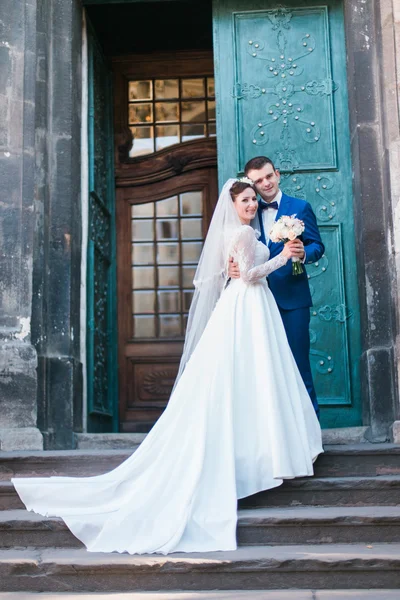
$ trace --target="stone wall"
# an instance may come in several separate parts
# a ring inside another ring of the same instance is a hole
[[[34,212],[35,108],[36,38],[36,0],[2,0],[2,11],[3,19],[0,23],[0,249],[1,258],[0,263],[0,450],[12,450],[17,448],[38,449],[42,448],[42,437],[36,426],[37,407],[36,398],[37,381],[36,372],[36,352],[31,342],[32,267],[34,236]]]
[[[400,377],[400,314],[399,310],[400,304],[399,296],[400,292],[400,0],[386,0],[380,3],[382,30],[381,50],[382,58],[382,106],[385,119],[385,156],[388,166],[388,185],[390,189],[393,228],[390,241],[391,249],[393,253],[391,285],[393,298],[397,308],[395,317],[396,323],[396,349],[397,373],[397,385],[399,389]],[[400,443],[400,407],[398,403],[395,407],[395,422],[392,429],[393,439],[396,443]]]
[[[80,191],[81,65],[81,43],[82,9],[80,0],[3,0],[0,45],[0,283],[0,450],[43,448],[42,430],[47,448],[68,448],[74,445],[73,432],[81,430],[81,372],[79,334],[81,226]]]
[[[49,449],[71,448],[74,444],[74,431],[81,431],[82,400],[80,350],[80,271],[81,249],[80,163],[81,109],[81,55],[82,9],[79,0],[41,0],[37,21],[37,84],[36,137],[36,171],[37,175],[35,245],[33,276],[32,335],[38,354],[38,425],[44,436],[45,447]]]

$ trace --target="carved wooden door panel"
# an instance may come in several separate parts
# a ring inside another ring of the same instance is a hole
[[[217,116],[220,184],[236,170],[241,171],[246,161],[257,155],[268,155],[282,172],[282,189],[291,195],[307,199],[312,205],[317,216],[326,252],[320,261],[307,267],[314,305],[311,311],[311,360],[318,398],[322,409],[322,424],[326,427],[357,425],[361,423],[360,383],[358,373],[360,353],[358,296],[357,291],[351,167],[346,72],[346,55],[343,22],[343,7],[341,1],[291,0],[281,4],[256,0],[214,0],[214,15]]]
[[[215,102],[212,53],[182,53],[182,56],[136,59],[131,62],[125,59],[114,61],[116,97],[115,109],[116,137],[116,182],[119,358],[119,408],[120,430],[124,432],[146,432],[151,428],[167,404],[177,372],[182,351],[187,316],[193,291],[193,277],[218,194],[217,182],[215,128]]]

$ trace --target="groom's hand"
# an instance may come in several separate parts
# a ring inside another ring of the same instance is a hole
[[[228,274],[229,278],[233,279],[240,278],[240,270],[238,266],[238,263],[234,262],[234,260],[231,256],[229,260]]]
[[[295,239],[295,240],[287,242],[285,245],[291,250],[291,255],[298,258],[302,260],[304,258],[305,254],[304,246],[302,241],[298,239]]]

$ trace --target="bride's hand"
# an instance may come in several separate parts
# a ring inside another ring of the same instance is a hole
[[[232,257],[230,257],[229,262],[228,273],[228,277],[232,279],[235,279],[240,278],[240,270],[237,263],[236,263]]]

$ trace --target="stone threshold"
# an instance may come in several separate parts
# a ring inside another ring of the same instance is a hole
[[[17,592],[0,593],[0,600],[101,600],[399,600],[399,590],[299,590],[293,589],[289,590],[255,591],[250,590],[222,591],[197,591],[187,592],[177,591],[172,593],[166,592],[146,592],[112,593],[107,594],[99,593],[87,593],[83,592],[73,593],[69,592],[51,593]]]
[[[93,434],[89,433],[75,434],[76,444],[76,449],[85,450],[120,449],[128,449],[136,446],[140,444],[146,436],[146,433],[110,433],[106,434],[102,433]],[[365,437],[368,427],[364,426],[359,427],[323,429],[323,445],[345,445],[365,443],[370,443]]]

